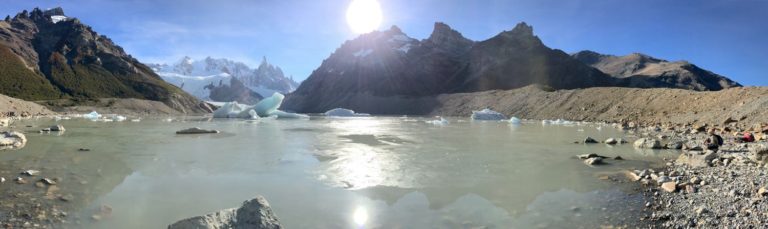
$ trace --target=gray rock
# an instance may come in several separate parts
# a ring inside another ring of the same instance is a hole
[[[677,164],[686,164],[695,167],[703,167],[710,166],[710,162],[715,159],[717,159],[717,154],[713,151],[707,151],[702,154],[695,152],[687,152],[680,154],[676,161]]]
[[[585,144],[590,144],[597,143],[599,142],[594,139],[590,137],[587,137],[584,141]]]
[[[49,127],[50,131],[65,131],[65,128],[61,125],[56,125]]]
[[[634,142],[634,146],[635,148],[654,149],[661,149],[661,143],[657,140],[650,138],[641,138]]]
[[[665,146],[666,149],[674,149],[678,150],[683,148],[683,142],[679,141],[669,141]]]
[[[603,143],[611,145],[618,144],[619,142],[619,141],[613,138],[609,138]]]
[[[585,154],[577,155],[577,158],[584,160],[586,159],[593,158],[607,158],[603,156],[602,156],[592,153],[588,154]]]
[[[192,128],[186,129],[177,131],[176,134],[215,134],[220,132],[217,130],[210,130],[202,129],[198,127],[194,127]]]
[[[766,164],[767,161],[768,163],[768,145],[764,144],[755,144],[750,147],[749,152],[749,159],[757,163],[762,164]]]
[[[592,157],[594,158],[589,158],[585,160],[584,161],[585,164],[590,165],[598,165],[603,163],[603,158],[599,157]]]
[[[240,208],[234,209],[228,209],[202,216],[194,217],[182,220],[168,226],[168,229],[218,229],[222,228],[241,229],[278,229],[282,228],[277,218],[271,209],[267,201],[260,195],[255,198],[244,202]]]

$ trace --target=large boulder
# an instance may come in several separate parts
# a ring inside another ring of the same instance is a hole
[[[654,149],[661,149],[662,147],[661,143],[657,140],[649,138],[641,138],[634,142],[634,146],[635,148]]]
[[[768,145],[764,144],[756,144],[749,147],[749,158],[753,161],[758,163],[765,164],[768,160]]]
[[[240,208],[227,209],[201,216],[198,216],[182,220],[168,226],[168,229],[221,229],[225,228],[232,229],[281,229],[282,227],[265,198],[258,196],[253,199],[245,201]]]
[[[16,149],[24,147],[27,141],[25,135],[19,132],[15,131],[11,131],[7,132],[4,132],[0,133],[0,149]]]
[[[686,152],[681,154],[676,161],[677,164],[686,164],[695,167],[705,167],[710,166],[711,160],[718,158],[716,151],[707,150],[709,151],[700,152],[694,151]]]

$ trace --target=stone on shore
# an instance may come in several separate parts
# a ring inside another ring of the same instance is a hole
[[[583,142],[583,143],[588,144],[598,143],[599,142],[594,139],[590,137],[587,137]]]
[[[198,127],[194,127],[192,128],[186,129],[177,131],[176,134],[216,134],[220,132],[217,130],[210,130],[202,129]]]
[[[705,167],[710,166],[711,161],[718,158],[717,152],[709,150],[711,151],[706,151],[702,153],[696,152],[687,152],[680,154],[676,161],[677,164],[685,164],[689,165],[693,167]]]
[[[669,192],[675,192],[677,190],[677,186],[676,182],[672,181],[668,182],[666,182],[662,184],[661,183],[661,187],[664,191]]]
[[[641,138],[634,142],[634,146],[635,148],[652,149],[661,149],[661,143],[657,140],[649,138]]]
[[[242,206],[238,208],[228,209],[204,215],[181,220],[168,226],[168,229],[204,229],[208,228],[213,229],[220,228],[243,229],[278,229],[282,228],[277,218],[266,200],[262,196],[258,196],[253,199],[243,202]]]
[[[619,143],[619,141],[613,138],[607,138],[609,139],[605,140],[605,144],[614,145]]]
[[[673,149],[678,150],[683,148],[683,142],[679,141],[669,141],[665,146],[666,149]]]
[[[749,159],[757,163],[764,164],[768,161],[768,145],[762,144],[755,144],[749,148]]]

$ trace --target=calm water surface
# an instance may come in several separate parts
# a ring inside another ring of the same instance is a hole
[[[256,122],[237,120],[212,120],[201,118],[150,119],[139,122],[94,122],[78,119],[57,121],[68,129],[64,134],[28,134],[29,144],[21,150],[0,152],[0,160],[62,176],[61,190],[75,195],[72,203],[78,210],[69,214],[85,228],[163,228],[179,219],[239,206],[241,202],[257,195],[265,196],[286,228],[469,228],[485,226],[491,228],[593,228],[603,225],[621,225],[635,223],[645,201],[629,187],[597,178],[627,169],[659,165],[662,157],[673,158],[675,153],[663,151],[637,151],[628,144],[616,146],[572,144],[588,136],[600,139],[626,136],[623,132],[598,124],[565,125],[543,125],[539,122],[527,122],[516,126],[505,122],[476,122],[455,118],[447,125],[441,126],[425,123],[425,118],[382,117],[337,119],[314,117],[310,120],[267,120]],[[588,167],[572,156],[585,153],[596,153],[608,156],[622,155],[625,161],[612,161],[606,166]],[[223,131],[216,135],[176,136],[174,131],[195,126]],[[111,216],[96,222],[88,219],[102,204],[113,208]],[[53,124],[54,120],[40,119],[23,122],[35,128]],[[79,152],[78,148],[90,148],[90,152]]]

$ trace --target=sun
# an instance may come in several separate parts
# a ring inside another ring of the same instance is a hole
[[[353,31],[358,34],[367,33],[376,30],[380,25],[382,21],[382,13],[379,2],[376,0],[353,0],[348,7],[346,15],[348,24]]]

